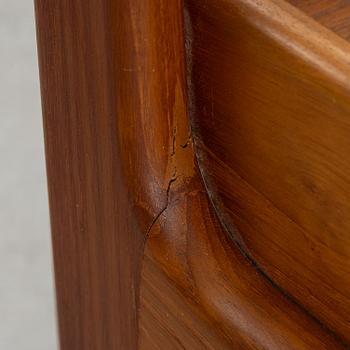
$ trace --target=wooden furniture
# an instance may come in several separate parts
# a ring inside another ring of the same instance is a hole
[[[121,350],[234,349],[297,350],[349,349],[350,337],[350,69],[350,2],[343,0],[298,1],[262,0],[36,0],[39,57],[41,80],[60,339],[62,350]]]

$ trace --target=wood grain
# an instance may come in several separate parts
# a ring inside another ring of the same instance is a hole
[[[55,274],[61,349],[135,349],[137,326],[136,310],[137,296],[137,273],[142,249],[142,227],[138,227],[121,168],[121,147],[116,137],[117,123],[116,88],[112,55],[116,52],[111,31],[115,19],[111,14],[109,1],[46,1],[37,0],[36,5],[38,40],[46,147],[47,171],[48,176],[52,232],[55,266]]]
[[[347,164],[343,152],[347,150],[348,68],[345,41],[316,24],[292,6],[279,0],[247,1],[216,0],[187,2],[185,25],[182,0],[101,0],[36,0],[39,54],[60,338],[61,350],[248,349],[290,350],[346,349],[348,337],[348,256],[346,182]],[[231,221],[238,227],[240,236],[232,228]],[[185,51],[185,27],[187,43],[187,63]],[[190,128],[189,109],[194,123]],[[301,173],[305,182],[298,182]]]
[[[140,330],[139,349],[205,349],[218,348],[267,349],[339,349],[346,348],[336,336],[327,330],[303,308],[298,305],[266,276],[263,271],[232,242],[217,217],[209,200],[196,163],[191,139],[185,149],[176,143],[172,155],[177,167],[177,176],[169,188],[167,205],[151,228],[147,241],[141,276],[139,323]],[[196,72],[197,59],[203,66],[209,62],[200,50],[196,51],[196,39],[201,36],[200,28],[189,22],[188,34],[193,73],[194,85],[208,81]],[[205,101],[195,88],[192,103],[195,119],[195,126],[202,122],[201,109]],[[205,71],[201,65],[201,74],[209,72],[216,74],[218,69],[226,69],[220,63],[226,63],[222,56],[219,61]],[[197,143],[208,141],[212,143],[212,136],[216,134],[216,126],[212,125],[212,135],[195,134]],[[206,31],[203,40],[208,40],[219,31],[210,24],[205,22]],[[196,16],[201,19],[200,5],[197,1],[190,10],[191,21]],[[215,39],[227,47],[232,38],[223,35],[220,31],[221,36]],[[215,16],[215,10],[206,4],[202,5],[206,16]],[[219,53],[224,54],[225,50],[205,50],[208,46],[202,51],[217,58]],[[230,19],[229,30],[235,18],[229,8],[222,8]],[[204,175],[206,169],[216,171],[215,167],[202,161],[201,164]],[[179,114],[178,122],[186,123],[188,116]],[[221,94],[231,90],[228,85],[226,90],[222,87],[216,91]],[[224,16],[220,11],[220,25],[225,27]],[[260,211],[264,208],[264,204],[254,209]],[[221,145],[220,155],[226,149]],[[226,182],[228,189],[232,188],[232,184]],[[217,189],[208,187],[211,193]],[[221,7],[221,3],[216,2],[216,6]],[[219,215],[226,213],[219,210]],[[184,161],[177,162],[178,157]],[[230,116],[218,115],[222,118]],[[225,177],[221,174],[221,182]]]
[[[350,2],[347,0],[307,0],[309,1],[301,0],[288,0],[288,2],[292,4],[313,18],[321,24],[340,36],[349,41],[350,39]]]
[[[350,251],[349,190],[350,114],[349,85],[350,67],[349,44],[286,3],[279,1],[227,1],[203,2],[188,1],[192,34],[192,76],[193,92],[196,103],[193,115],[193,126],[205,181],[222,221],[241,248],[271,280],[333,332],[340,334],[346,342],[350,340]]]
[[[183,63],[183,37],[178,35],[180,29],[177,15],[182,13],[179,0],[169,3],[157,1],[144,2],[80,0],[72,2],[67,0],[56,1],[38,0],[36,6],[39,51],[51,217],[61,349],[128,349],[135,350],[137,341],[137,318],[138,280],[144,240],[152,223],[167,203],[167,190],[176,172],[171,157],[175,134],[179,143],[186,143],[189,130],[182,130],[175,120],[185,107],[181,80],[184,76],[177,77],[177,62]]]
[[[286,296],[258,271],[252,262],[246,259],[238,248],[228,237],[227,233],[223,231],[210,203],[200,178],[195,177],[186,181],[183,187],[174,187],[170,194],[169,204],[152,228],[147,242],[141,278],[140,305],[140,337],[139,350],[158,349],[248,349],[345,349],[346,347]]]

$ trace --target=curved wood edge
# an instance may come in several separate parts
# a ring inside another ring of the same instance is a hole
[[[152,224],[146,244],[145,254],[141,276],[139,320],[140,334],[139,345],[140,349],[166,349],[188,348],[192,349],[237,347],[247,349],[338,349],[345,348],[333,335],[286,296],[264,276],[255,267],[229,239],[215,214],[199,172],[191,138],[185,148],[175,143],[170,155],[176,164],[176,175],[167,191],[168,199],[166,207],[161,210]],[[186,111],[176,119],[178,123],[188,124],[188,115]],[[176,74],[184,77],[184,63],[176,64],[174,71],[180,67]],[[182,91],[186,91],[185,79],[181,77]],[[172,89],[169,94],[175,96],[176,90]],[[161,122],[166,123],[166,119],[162,117]],[[180,54],[176,59],[183,60]],[[181,22],[181,29],[183,19],[178,17]],[[177,35],[183,36],[180,30]],[[186,97],[183,92],[184,104]]]
[[[338,35],[349,41],[350,39],[350,23],[349,19],[350,9],[350,5],[347,1],[341,0],[313,0],[309,1],[299,0],[286,0],[291,4],[310,16],[320,23],[334,32]]]
[[[167,194],[171,185],[178,176],[177,169],[184,161],[176,150],[185,147],[190,136],[188,121],[181,118],[186,112],[186,94],[184,88],[183,62],[184,52],[181,23],[182,4],[181,0],[167,1],[123,1],[114,1],[112,13],[116,13],[118,24],[114,26],[112,35],[115,41],[114,63],[115,67],[117,117],[117,138],[122,151],[120,155],[126,180],[138,215],[152,222],[167,205]],[[194,169],[186,169],[189,177]]]
[[[140,312],[140,349],[166,348],[205,349],[218,348],[227,349],[237,348],[248,349],[341,349],[345,347],[340,343],[316,321],[295,304],[259,272],[253,264],[244,258],[240,250],[229,240],[227,233],[223,231],[199,179],[194,178],[181,189],[171,192],[169,205],[152,229],[146,248],[141,281]],[[168,289],[177,294],[182,303],[177,302],[173,307],[171,298],[159,281],[168,285]]]
[[[44,122],[46,157],[54,260],[60,346],[61,350],[82,349],[86,350],[125,349],[134,350],[137,346],[137,317],[138,279],[143,246],[143,233],[148,223],[139,223],[126,185],[125,175],[122,171],[122,153],[125,158],[129,152],[125,145],[121,145],[117,137],[119,114],[123,112],[122,106],[116,104],[117,97],[115,55],[123,55],[115,41],[120,40],[126,44],[130,43],[129,35],[118,26],[126,11],[123,7],[128,7],[127,1],[65,0],[36,0],[35,4],[42,101]]]
[[[350,57],[348,51],[348,42],[314,20],[292,5],[283,0],[241,0],[237,1],[227,0],[217,0],[214,5],[216,10],[219,10],[225,20],[229,20],[230,16],[238,11],[244,14],[244,17],[256,28],[267,36],[274,39],[274,40],[301,59],[322,71],[326,77],[325,81],[319,84],[326,83],[327,78],[332,80],[337,85],[348,92],[350,88],[350,85],[348,77],[350,73]],[[210,6],[202,9],[206,11],[210,11]],[[189,4],[193,1],[188,0]]]
[[[267,348],[272,349],[339,349],[344,348],[330,334],[267,281],[227,238],[211,207],[196,164],[189,129],[187,109],[184,59],[182,1],[75,0],[36,0],[38,39],[50,203],[61,349],[137,349],[137,309],[139,317],[139,348],[182,348],[181,342],[201,340],[194,348],[232,348],[233,344],[245,349]],[[164,314],[149,309],[156,306],[168,308],[172,302],[187,308],[172,316],[177,325],[182,327],[184,333]],[[155,332],[154,344],[147,343],[145,332]],[[140,277],[140,263],[144,239],[147,245]],[[193,337],[181,337],[192,329]],[[158,278],[153,285],[152,275]]]
[[[198,98],[198,111],[194,109],[192,117],[194,139],[197,147],[196,151],[205,184],[220,220],[244,253],[257,267],[311,314],[327,327],[347,342],[349,335],[349,325],[346,290],[348,286],[345,272],[344,278],[332,283],[324,270],[314,263],[313,267],[305,255],[299,260],[321,275],[329,286],[324,288],[321,282],[306,278],[306,274],[299,278],[297,268],[294,269],[295,255],[290,260],[290,268],[279,269],[283,264],[283,248],[287,254],[292,250],[292,245],[300,240],[276,220],[276,232],[293,238],[293,243],[278,246],[274,254],[268,245],[268,232],[273,231],[274,227],[265,226],[267,235],[263,235],[262,219],[255,227],[250,219],[265,217],[267,223],[274,224],[273,216],[262,199],[250,195],[246,189],[247,184],[231,174],[233,168],[241,175],[248,170],[237,161],[231,163],[231,171],[223,159],[229,159],[225,148],[231,138],[236,141],[243,134],[249,139],[247,132],[239,130],[236,135],[228,128],[229,122],[216,124],[215,119],[228,113],[224,106],[235,94],[227,91],[233,75],[224,72],[232,64],[232,71],[237,73],[234,84],[239,84],[239,79],[246,78],[250,83],[242,84],[241,89],[247,91],[245,105],[252,104],[250,97],[257,93],[258,100],[266,102],[277,90],[267,88],[260,93],[253,89],[258,86],[265,87],[262,82],[255,84],[253,72],[264,71],[269,80],[269,75],[276,71],[276,76],[271,77],[272,84],[279,87],[289,83],[293,87],[294,81],[288,78],[279,80],[281,76],[297,77],[301,82],[299,93],[303,97],[305,86],[311,85],[310,99],[322,111],[326,110],[324,97],[334,100],[334,106],[327,111],[330,122],[338,117],[336,110],[339,105],[343,110],[342,118],[347,121],[347,104],[349,93],[349,43],[284,1],[236,1],[222,0],[205,3],[188,0],[189,20],[193,17],[197,39],[196,46],[195,80],[200,82],[193,93],[194,99]],[[313,113],[313,120],[308,125],[301,111],[300,99],[294,104],[300,108],[297,115],[306,133],[310,127],[310,136],[317,128],[317,113]],[[238,106],[228,110],[237,112],[236,120],[249,120],[254,115],[259,119],[264,120],[266,110],[245,113]],[[270,110],[277,116],[285,116],[282,106],[287,109],[291,106],[287,87],[282,99]],[[231,203],[239,213],[250,213],[240,220],[237,216],[236,222],[243,228],[241,233],[236,228],[231,209],[224,197],[229,197],[230,191],[237,194]],[[258,252],[252,241],[266,245],[266,256],[275,254],[275,265],[277,269],[272,272],[271,265],[267,266],[264,253]],[[219,53],[224,68],[212,72],[207,68],[219,61],[214,54],[206,54],[213,51],[224,52],[227,47],[227,54]],[[249,155],[249,146],[245,147],[244,143],[232,141],[231,148]],[[226,140],[223,132],[211,133],[210,128],[211,123],[226,131]],[[222,95],[216,90],[212,97],[207,90],[219,85],[225,91]],[[323,251],[319,255],[328,267],[332,265],[332,261]],[[218,183],[218,174],[229,179],[224,185]],[[254,227],[249,236],[242,221]],[[248,52],[257,54],[254,59],[243,59]],[[216,45],[215,41],[221,36],[225,35],[225,40]],[[333,265],[328,275],[337,275]],[[271,159],[278,159],[275,152],[271,149]],[[264,52],[261,57],[262,65],[258,66],[260,52]],[[208,39],[207,33],[219,31]],[[215,110],[211,117],[210,109],[215,103]],[[243,94],[234,101],[239,105],[239,99],[244,99]],[[338,298],[339,290],[343,292],[344,298]],[[250,39],[250,48],[255,47],[255,51],[246,48]],[[273,185],[264,192],[269,197],[268,191],[274,188]],[[340,155],[344,147],[333,153]],[[269,52],[268,41],[274,44]],[[286,119],[281,118],[281,130]],[[257,36],[247,34],[251,29]],[[346,130],[340,121],[339,129]],[[201,113],[208,110],[207,118]],[[235,184],[228,190],[230,181]],[[329,294],[321,295],[328,288]],[[346,257],[340,265],[343,269]],[[279,144],[274,138],[268,140]],[[289,126],[286,120],[284,131]],[[229,31],[231,21],[235,23]],[[242,71],[238,66],[242,60]],[[235,30],[242,25],[242,31]],[[229,120],[235,120],[233,113]],[[306,102],[308,91],[305,87]],[[336,133],[333,142],[337,142]],[[290,94],[290,101],[295,101]],[[242,56],[236,53],[243,51]],[[260,207],[259,213],[254,213]],[[303,277],[307,282],[303,284]],[[250,89],[249,84],[255,87]],[[259,170],[255,175],[259,176]]]
[[[36,0],[35,4],[47,166],[58,314],[61,349],[137,349],[137,317],[140,271],[144,242],[153,223],[167,205],[170,186],[178,176],[176,168],[184,162],[179,153],[174,157],[175,147],[186,148],[190,135],[187,121],[181,119],[186,110],[183,75],[184,53],[181,18],[183,6],[181,1],[77,0]],[[186,172],[194,172],[191,166]]]

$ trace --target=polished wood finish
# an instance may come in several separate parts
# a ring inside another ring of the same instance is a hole
[[[345,340],[350,341],[350,220],[349,184],[350,120],[349,78],[350,74],[350,45],[287,4],[279,1],[234,1],[218,1],[207,3],[190,1],[189,10],[192,29],[192,85],[196,104],[193,121],[204,179],[223,223],[244,252],[258,267],[268,277],[295,301]]]
[[[61,349],[135,349],[137,342],[137,321],[139,272],[144,242],[153,223],[167,204],[169,187],[176,177],[176,166],[173,162],[175,139],[178,144],[186,145],[190,130],[182,128],[177,119],[186,109],[183,87],[184,76],[177,73],[183,71],[184,51],[181,21],[183,7],[181,1],[150,1],[146,2],[112,1],[38,1],[36,7],[39,51],[51,217]]]
[[[138,288],[138,272],[142,253],[143,233],[147,227],[147,223],[137,224],[136,216],[122,169],[122,158],[121,153],[125,154],[125,145],[120,144],[117,134],[119,121],[116,117],[120,106],[115,103],[120,96],[115,78],[117,74],[126,74],[116,70],[114,59],[118,53],[113,31],[117,31],[117,13],[112,10],[115,2],[37,0],[36,8],[46,147],[47,171],[48,177],[59,323],[61,350],[83,349],[135,349],[137,345],[137,320],[136,316]]]
[[[195,177],[182,188],[173,189],[168,206],[152,229],[146,248],[141,280],[140,313],[140,349],[311,349],[346,349],[337,339],[286,296],[264,276],[259,271],[253,263],[244,257],[238,247],[234,245],[222,228],[212,208],[202,183]],[[171,293],[177,294],[175,299]]]
[[[294,5],[314,19],[340,36],[349,41],[350,39],[350,2],[346,0],[288,0],[288,2]]]
[[[348,90],[348,62],[345,41],[322,27],[293,6],[281,0],[189,0],[184,3],[180,0],[102,0],[36,0],[39,52],[60,336],[62,350],[267,349],[271,350],[314,349],[348,349],[348,290],[346,174]]]

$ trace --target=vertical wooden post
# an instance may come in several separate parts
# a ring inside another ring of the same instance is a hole
[[[139,273],[143,250],[143,243],[152,224],[167,203],[167,190],[173,175],[171,160],[173,141],[175,119],[185,111],[184,93],[184,53],[182,31],[182,2],[178,0],[171,1],[87,0],[36,0],[37,26],[50,204],[61,349],[130,350],[137,349],[137,312]]]
[[[119,158],[120,151],[116,134],[117,122],[114,96],[115,86],[113,78],[111,29],[113,16],[109,12],[109,1],[37,0],[36,8],[46,146],[47,166],[58,307],[61,348],[65,350],[72,349],[135,349],[137,340],[136,303],[137,271],[142,239],[134,219],[121,173]]]

